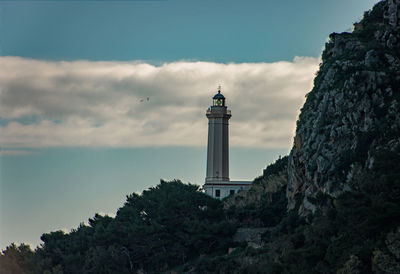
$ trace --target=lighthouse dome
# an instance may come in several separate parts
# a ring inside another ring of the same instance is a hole
[[[218,93],[212,98],[215,99],[225,99],[225,98],[220,92],[220,90],[218,90]]]
[[[215,96],[214,94],[213,101],[213,106],[225,106],[225,97],[221,94],[220,89],[219,89],[217,94]]]

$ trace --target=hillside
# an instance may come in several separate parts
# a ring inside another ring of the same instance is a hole
[[[336,197],[345,191],[359,189],[366,176],[380,176],[383,167],[389,168],[391,162],[400,149],[400,108],[399,104],[400,72],[400,44],[399,1],[384,1],[377,4],[370,12],[366,12],[362,21],[356,24],[353,33],[332,33],[323,53],[319,71],[314,81],[314,87],[308,95],[298,120],[294,145],[289,157],[288,180],[288,200],[290,209],[295,208],[297,202],[300,203],[299,211],[302,216],[312,212],[320,208],[309,202],[309,198],[313,199],[319,194],[325,194],[331,197]],[[395,172],[392,179],[396,179]]]
[[[250,273],[400,273],[400,79],[400,1],[382,1],[364,15],[363,21],[356,23],[353,33],[333,33],[326,44],[319,70],[315,79],[313,88],[308,94],[297,123],[296,134],[293,147],[288,158],[286,174],[281,172],[281,177],[268,175],[262,177],[262,187],[257,183],[249,190],[225,201],[225,207],[234,207],[236,215],[250,215],[254,207],[260,216],[266,216],[272,211],[265,197],[286,195],[287,210],[281,218],[280,222],[267,230],[264,236],[264,246],[256,251],[248,248],[239,249],[219,260],[228,262],[220,265],[219,272]],[[254,225],[268,226],[268,222],[258,222]],[[276,193],[276,185],[283,186],[288,185]],[[276,163],[270,170],[280,165]],[[229,265],[236,265],[231,270]],[[262,210],[262,206],[269,209]],[[242,222],[241,226],[248,225]]]
[[[400,273],[400,0],[381,1],[367,12],[351,33],[332,33],[323,51],[321,64],[298,120],[293,147],[290,153],[266,168],[261,176],[255,179],[252,187],[222,201],[213,199],[200,192],[197,186],[183,184],[179,181],[163,182],[140,195],[128,194],[126,203],[118,210],[115,218],[97,215],[68,234],[60,231],[43,234],[41,247],[34,251],[25,245],[11,245],[0,255],[0,273],[308,273]],[[263,228],[262,244],[256,248],[246,244],[234,242],[234,235],[238,228]]]
[[[238,248],[232,253],[214,261],[223,261],[217,272],[250,273],[400,273],[400,86],[400,1],[382,1],[364,15],[364,19],[355,24],[353,33],[333,33],[326,44],[319,70],[315,79],[313,89],[308,93],[297,124],[293,147],[289,155],[285,174],[261,176],[261,187],[258,182],[249,190],[225,201],[225,208],[234,208],[236,215],[250,216],[253,210],[260,216],[267,216],[272,211],[266,197],[286,197],[287,210],[283,216],[275,213],[274,217],[281,217],[279,223],[269,228],[263,236],[264,246],[256,251],[250,248]],[[258,222],[254,224],[268,227],[268,222]],[[288,185],[277,191],[277,186]],[[242,221],[239,226],[249,225]],[[277,199],[273,204],[280,205]],[[270,168],[279,166],[278,162]]]

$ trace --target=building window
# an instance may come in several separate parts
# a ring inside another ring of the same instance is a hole
[[[228,195],[233,195],[235,192],[235,190],[230,190],[230,194]]]
[[[215,197],[219,198],[220,196],[220,191],[221,190],[217,189],[215,191]]]

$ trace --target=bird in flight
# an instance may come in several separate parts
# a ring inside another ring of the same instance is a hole
[[[148,97],[145,99],[140,99],[140,102],[144,102],[146,99],[147,102],[151,99]]]

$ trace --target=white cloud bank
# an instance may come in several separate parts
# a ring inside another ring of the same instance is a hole
[[[0,57],[0,116],[3,121],[0,127],[0,145],[4,148],[26,148],[84,146],[136,147],[151,146],[202,146],[206,145],[207,125],[205,111],[212,102],[211,98],[216,93],[218,84],[222,84],[222,92],[227,99],[227,104],[233,115],[230,121],[230,146],[245,147],[288,148],[292,142],[297,116],[304,101],[304,95],[311,90],[314,74],[318,68],[319,59],[308,57],[297,57],[291,62],[225,64],[206,62],[181,62],[166,63],[160,66],[139,62],[96,62],[88,61],[54,62],[13,57]]]

